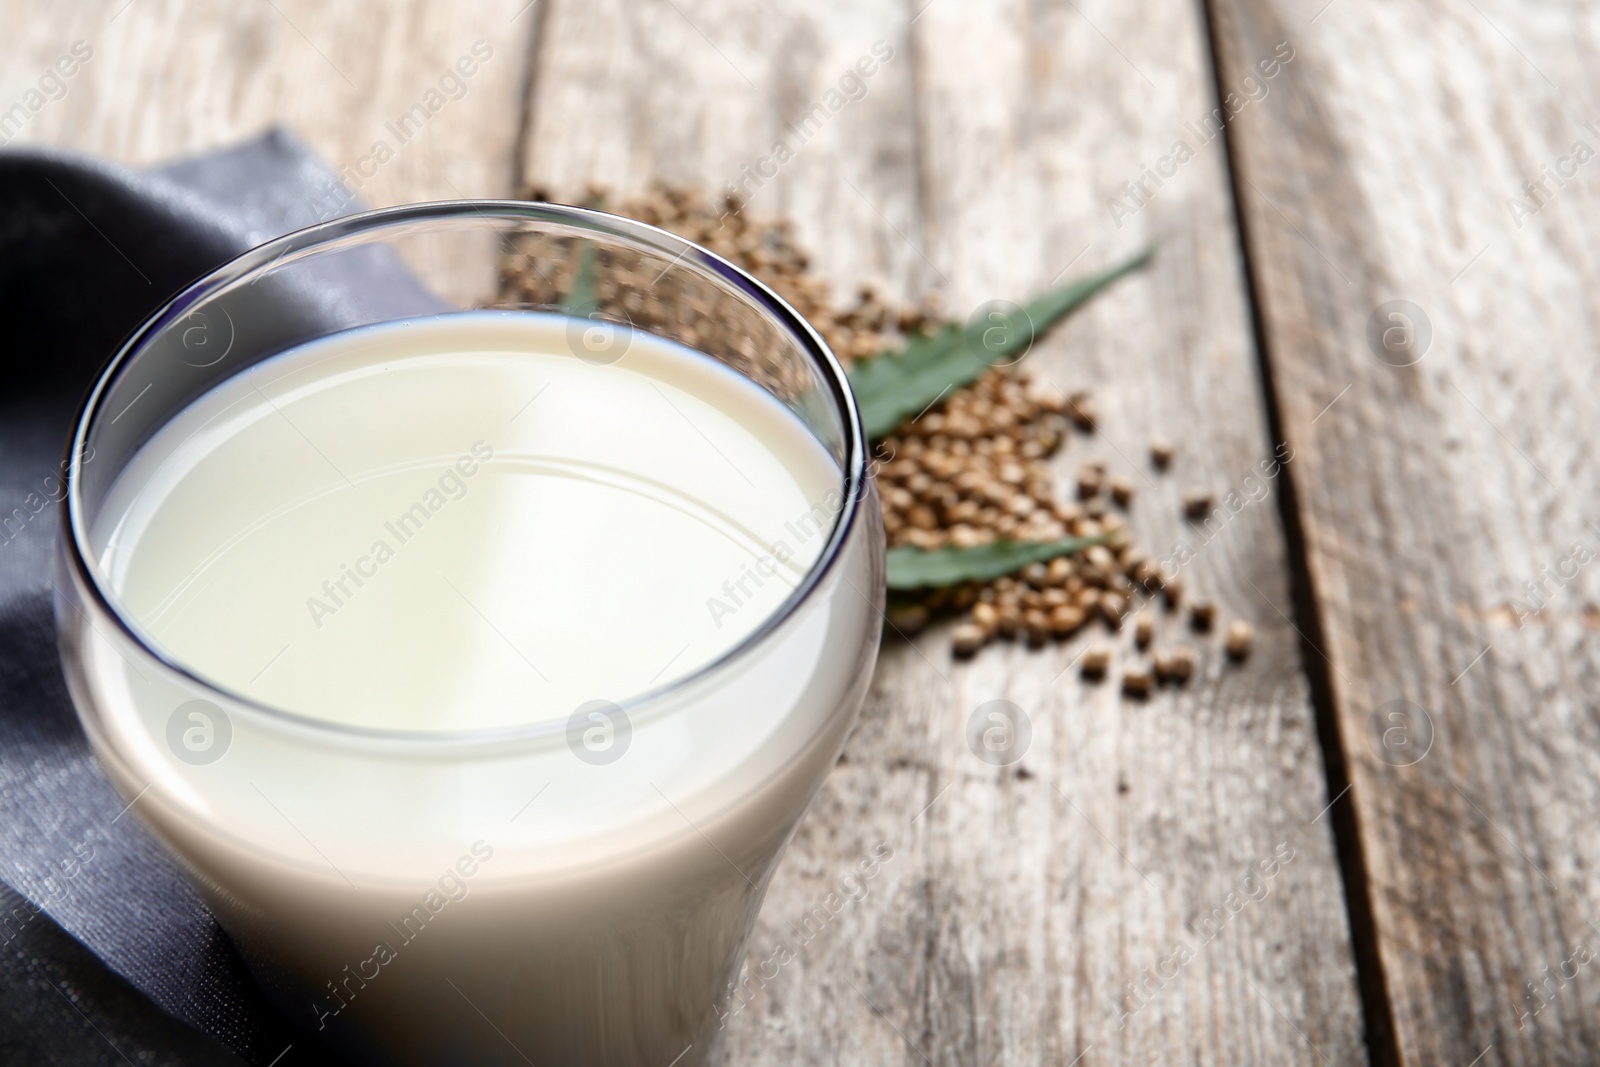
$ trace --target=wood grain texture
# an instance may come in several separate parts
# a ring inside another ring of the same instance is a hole
[[[916,122],[905,5],[888,0],[830,4],[815,14],[723,0],[626,5],[612,0],[595,4],[552,4],[537,61],[526,169],[530,179],[576,196],[591,179],[622,190],[639,189],[652,178],[700,185],[716,195],[736,186],[756,213],[792,217],[802,244],[824,255],[837,292],[846,292],[865,279],[880,281],[901,299],[929,285],[928,267],[901,235],[920,226],[915,169]],[[894,51],[835,114],[807,118],[880,41]],[[780,141],[793,152],[786,163],[773,150]]]
[[[487,0],[475,4],[399,3],[320,4],[306,0],[267,0],[242,5],[219,0],[76,0],[70,3],[3,0],[0,17],[7,31],[0,77],[0,140],[14,147],[38,143],[96,153],[130,164],[149,163],[247,138],[276,123],[289,127],[323,155],[374,206],[461,196],[500,196],[510,193],[523,85],[536,11],[521,13],[526,0]],[[32,113],[7,127],[2,113],[27,97],[77,41],[93,55]],[[491,54],[471,76],[440,86],[454,64],[480,40]],[[389,127],[418,103],[440,104],[404,138]],[[380,163],[374,147],[385,142],[393,158]]]
[[[1075,441],[1058,462],[1063,477],[1090,456],[1137,476],[1141,489],[1132,520],[1140,542],[1163,556],[1180,541],[1196,550],[1185,581],[1259,626],[1256,653],[1244,668],[1227,668],[1210,645],[1197,684],[1138,705],[1067,670],[1083,641],[1037,653],[994,648],[970,666],[951,663],[942,633],[887,648],[861,725],[775,880],[728,1028],[726,1063],[969,1063],[1352,1063],[1364,1055],[1341,894],[1327,829],[1321,765],[1289,607],[1283,546],[1273,499],[1250,501],[1213,536],[1178,519],[1178,493],[1196,484],[1253,497],[1271,448],[1260,407],[1220,142],[1198,150],[1132,217],[1117,219],[1108,202],[1158,160],[1213,105],[1204,42],[1195,10],[1179,0],[1124,11],[1110,3],[825,3],[788,11],[708,0],[586,4],[348,5],[140,0],[63,6],[0,0],[7,28],[0,108],[22,98],[75,39],[94,47],[95,57],[18,130],[14,143],[59,144],[139,163],[210,146],[283,121],[350,174],[372,203],[505,193],[518,169],[569,193],[590,178],[633,189],[652,176],[745,187],[755,211],[792,214],[803,240],[842,289],[870,277],[903,298],[938,289],[957,311],[1089,270],[1159,234],[1158,265],[1102,299],[1029,357],[1044,378],[1097,390],[1105,434]],[[461,99],[448,102],[417,137],[366,176],[374,143],[480,38],[496,50]],[[1023,762],[1002,771],[976,760],[963,738],[974,707],[1000,697],[1024,708],[1034,735]],[[1174,473],[1157,478],[1141,457],[1156,432],[1183,444]],[[895,51],[856,93],[840,79],[881,40]],[[801,137],[791,129],[833,88],[849,101]],[[1268,883],[1240,881],[1282,843],[1296,851]],[[523,65],[538,17],[544,19],[534,91],[522,100]],[[771,178],[761,172],[780,138],[796,148]],[[1181,942],[1192,957],[1163,969]]]
[[[331,185],[307,205],[317,217],[331,217],[367,206],[470,197],[501,197],[513,193],[526,78],[540,11],[525,0],[487,0],[467,5],[426,2],[321,4],[306,0],[263,0],[239,5],[220,0],[79,0],[61,5],[29,0],[0,0],[0,21],[8,30],[0,76],[0,141],[14,147],[45,145],[96,154],[133,165],[153,163],[242,141],[278,124],[301,137],[339,172],[346,189]],[[411,263],[438,291],[466,300],[491,297],[498,280],[488,258],[446,249],[431,263]],[[29,97],[75,47],[90,54],[72,76],[46,86],[52,92]]]
[[[656,174],[717,189],[759,156],[878,39],[896,54],[753,198],[753,210],[790,212],[821,268],[846,284],[873,277],[899,295],[937,289],[957,312],[994,297],[1021,297],[1162,237],[1157,265],[1103,297],[1029,356],[1039,374],[1063,387],[1094,387],[1106,433],[1074,440],[1057,461],[1063,483],[1080,462],[1097,457],[1140,483],[1132,520],[1139,542],[1163,556],[1181,542],[1194,550],[1184,580],[1259,628],[1255,654],[1244,668],[1226,667],[1212,638],[1197,683],[1139,704],[1070,670],[1084,640],[1038,652],[992,647],[971,664],[952,663],[944,631],[887,646],[860,725],[777,874],[752,945],[740,1010],[729,1018],[725,1063],[971,1064],[1356,1063],[1366,1058],[1342,895],[1326,819],[1322,764],[1289,606],[1283,536],[1260,461],[1270,457],[1220,140],[1195,154],[1148,206],[1118,226],[1107,202],[1209,110],[1212,89],[1201,22],[1182,0],[1136,9],[1105,3],[894,4],[821,3],[794,10],[675,0],[669,3],[557,3],[549,13],[534,85],[528,176],[571,196],[590,178],[629,191]],[[977,760],[964,739],[969,715],[992,699],[1012,700],[1031,720],[1032,743],[1021,763],[1002,770]],[[1180,492],[1195,485],[1257,497],[1208,532],[1180,519]],[[1240,881],[1282,843],[1294,853],[1250,903]],[[1173,473],[1154,475],[1143,452],[1158,432],[1182,442]],[[866,878],[842,882],[880,842],[894,853]],[[1162,641],[1188,639],[1165,617]]]
[[[1213,0],[1222,85],[1235,86],[1285,39],[1297,53],[1265,99],[1244,107],[1231,128],[1241,197],[1281,425],[1298,454],[1293,474],[1328,688],[1351,777],[1352,833],[1368,871],[1376,958],[1392,1004],[1393,1044],[1380,1061],[1549,1065],[1591,1063],[1600,1044],[1600,977],[1591,960],[1600,939],[1600,840],[1592,833],[1600,803],[1600,720],[1595,711],[1598,531],[1594,506],[1596,297],[1595,109],[1600,77],[1592,61],[1600,33],[1592,14],[1545,4],[1337,1]],[[1419,306],[1411,351],[1381,358],[1368,336],[1407,324],[1374,312],[1394,299]]]

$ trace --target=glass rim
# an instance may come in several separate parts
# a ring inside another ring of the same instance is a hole
[[[139,325],[101,369],[75,416],[65,459],[60,514],[64,534],[61,553],[77,585],[135,647],[194,686],[279,725],[302,728],[343,740],[396,743],[419,748],[527,740],[566,732],[566,718],[485,729],[446,731],[402,730],[355,726],[326,720],[259,701],[201,675],[144,634],[106,590],[90,544],[82,499],[81,458],[109,388],[156,334],[184,316],[191,306],[278,262],[352,236],[419,222],[487,220],[557,223],[634,242],[679,262],[694,262],[753,301],[797,343],[829,390],[832,408],[840,417],[844,451],[840,508],[820,554],[799,584],[745,638],[684,676],[612,703],[627,712],[644,711],[747,658],[808,600],[839,559],[856,524],[869,486],[867,441],[862,418],[842,364],[811,324],[774,290],[737,265],[706,248],[662,228],[592,208],[505,199],[453,199],[371,209],[304,227],[254,246],[190,282]]]

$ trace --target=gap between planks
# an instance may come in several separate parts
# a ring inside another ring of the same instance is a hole
[[[1301,521],[1296,472],[1285,465],[1278,501],[1285,540],[1295,626],[1300,634],[1302,668],[1307,676],[1323,760],[1327,795],[1333,798],[1327,810],[1334,838],[1356,968],[1369,1060],[1373,1067],[1399,1067],[1401,1060],[1386,975],[1381,962],[1371,899],[1371,885],[1354,803],[1339,803],[1353,787],[1333,695],[1331,666],[1321,650],[1326,644]],[[1259,369],[1262,399],[1271,447],[1287,441],[1262,310],[1257,268],[1249,235],[1249,221],[1242,207],[1241,175],[1232,124],[1222,127],[1226,166],[1251,332]],[[1223,77],[1215,0],[1199,0],[1216,100],[1222,100],[1228,90]]]

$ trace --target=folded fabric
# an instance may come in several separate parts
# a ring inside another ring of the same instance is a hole
[[[167,856],[100,772],[76,719],[58,665],[52,616],[51,562],[58,530],[61,460],[74,411],[101,365],[136,326],[187,283],[248,248],[282,233],[361,208],[334,173],[291,134],[277,130],[238,147],[144,171],[53,151],[0,151],[0,316],[7,342],[0,352],[0,875],[14,893],[0,885],[0,1062],[13,1063],[307,1064],[335,1062],[269,1004],[252,983],[230,942]],[[330,277],[317,294],[317,315],[396,300],[396,285],[363,286],[358,279]]]

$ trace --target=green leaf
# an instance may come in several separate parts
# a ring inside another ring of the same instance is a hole
[[[1010,574],[1031,563],[1042,562],[1106,542],[1112,535],[1103,534],[1092,537],[1075,537],[1043,542],[1027,542],[999,540],[986,545],[968,548],[949,547],[930,551],[908,546],[891,547],[886,554],[888,589],[905,590],[954,585],[966,581],[987,581]]]
[[[1148,248],[1132,258],[1101,273],[1040,295],[1025,306],[1006,311],[998,308],[987,317],[966,327],[950,322],[936,332],[912,337],[903,350],[856,362],[848,373],[869,437],[876,440],[892,432],[906,417],[918,414],[953,389],[969,384],[993,367],[1015,362],[1053,325],[1109,284],[1147,263],[1154,251]]]
[[[570,314],[576,317],[592,317],[599,307],[597,287],[597,258],[593,244],[587,240],[581,240],[579,251],[579,260],[572,287],[566,298],[566,304]]]

